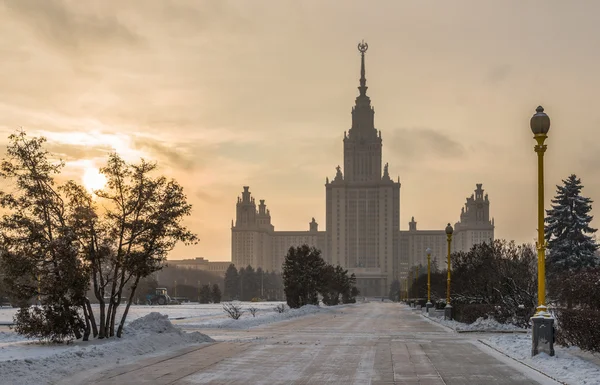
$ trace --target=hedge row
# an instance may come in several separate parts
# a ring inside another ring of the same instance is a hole
[[[561,309],[555,309],[555,314],[557,321],[557,325],[556,342],[561,345],[566,346],[578,346],[580,349],[595,352],[600,352],[600,310],[584,309],[569,309],[563,308]]]

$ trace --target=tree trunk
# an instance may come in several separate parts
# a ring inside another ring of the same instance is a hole
[[[110,322],[114,307],[112,293],[111,294],[106,314],[104,329],[105,337],[110,337]]]
[[[91,324],[92,332],[93,332],[93,336],[95,339],[98,335],[98,330],[95,318],[90,302],[88,298],[86,298],[85,301],[85,306],[87,310]]]
[[[103,298],[99,301],[100,311],[100,315],[99,324],[100,326],[98,334],[98,339],[102,339],[106,337],[106,329],[105,325],[106,323],[106,307]]]
[[[128,312],[129,309],[134,297],[136,289],[138,285],[141,276],[137,276],[135,281],[133,285],[132,286],[131,291],[126,307],[122,316],[121,319],[117,332],[117,337],[121,337],[124,325]]]
[[[91,330],[89,313],[86,305],[84,303],[83,308],[83,310],[85,322],[86,325],[84,331],[83,337],[83,341],[88,341],[89,339],[90,332]]]
[[[112,307],[112,311],[110,315],[110,317],[109,336],[112,337],[114,336],[114,329],[116,316],[116,312],[119,305],[120,299],[119,301],[120,296],[119,296],[115,299],[116,298],[111,298]],[[117,301],[116,302],[116,303],[113,302]]]

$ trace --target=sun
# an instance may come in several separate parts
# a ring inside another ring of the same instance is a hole
[[[82,182],[86,189],[90,192],[101,189],[105,186],[106,182],[106,176],[99,172],[99,169],[92,167],[86,168],[82,177]]]

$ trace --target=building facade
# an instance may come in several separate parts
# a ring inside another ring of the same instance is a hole
[[[400,206],[400,183],[393,181],[390,177],[387,162],[382,171],[382,133],[374,127],[374,110],[367,92],[365,73],[365,53],[368,47],[365,43],[360,43],[359,48],[361,55],[361,72],[359,94],[351,111],[352,122],[348,134],[344,133],[343,144],[343,172],[338,165],[336,174],[331,182],[326,181],[326,260],[334,265],[340,265],[356,275],[357,279],[357,286],[363,295],[377,295],[386,291],[393,278],[398,275],[398,249]]]
[[[461,209],[460,220],[454,224],[454,230],[451,247],[452,252],[459,251],[468,251],[475,245],[485,242],[489,243],[494,240],[494,220],[490,218],[490,204],[488,196],[482,188],[482,184],[477,184],[474,193],[466,201],[465,206]],[[436,261],[439,268],[446,268],[447,248],[447,237],[444,230],[418,230],[416,220],[412,217],[408,231],[401,231],[400,237],[402,241],[400,251],[401,260],[405,262],[407,268],[418,265],[426,266],[427,262],[426,249],[430,247],[432,261]],[[402,269],[401,278],[405,278],[406,269]]]
[[[231,226],[232,236],[232,261],[238,268],[250,265],[255,268],[261,267],[263,270],[280,272],[285,257],[290,247],[304,245],[304,244],[324,250],[325,232],[318,232],[318,225],[313,217],[307,231],[276,231],[271,223],[270,211],[266,207],[265,200],[260,200],[257,208],[248,186],[244,186],[242,196],[238,198],[236,206],[236,217]]]
[[[236,203],[236,217],[232,224],[232,262],[239,267],[250,265],[268,270],[279,271],[289,247],[305,244],[319,248],[328,264],[339,265],[356,275],[358,288],[364,296],[386,295],[393,280],[405,278],[410,267],[423,262],[424,251],[428,246],[438,259],[446,254],[446,236],[444,230],[417,230],[417,224],[413,216],[408,231],[400,231],[400,180],[394,181],[390,176],[388,164],[383,165],[382,147],[383,141],[381,132],[375,128],[374,111],[367,93],[365,63],[365,56],[368,46],[363,42],[358,46],[361,57],[359,92],[351,112],[351,127],[343,136],[343,167],[337,166],[335,175],[331,181],[327,177],[325,185],[326,213],[326,230],[320,231],[313,217],[307,231],[276,231],[271,223],[271,215],[262,199],[257,207],[247,185]],[[468,250],[474,244],[493,239],[494,225],[489,216],[489,201],[487,195],[483,196],[482,184],[478,184],[474,195],[468,198],[459,220],[455,225],[454,250]]]
[[[197,257],[199,258],[195,258],[176,260],[168,260],[167,263],[168,266],[176,267],[180,268],[198,270],[210,272],[220,276],[224,276],[227,269],[232,262],[228,261],[217,261],[213,262],[201,257]]]

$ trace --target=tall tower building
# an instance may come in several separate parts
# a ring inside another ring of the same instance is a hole
[[[327,251],[325,255],[329,263],[341,265],[357,276],[357,286],[363,295],[385,295],[393,279],[398,276],[398,271],[400,196],[400,183],[393,181],[390,177],[387,163],[382,169],[382,141],[381,132],[376,129],[374,123],[374,111],[367,93],[365,70],[365,54],[369,46],[363,42],[358,45],[361,59],[359,94],[352,109],[352,125],[343,140],[344,152],[344,171],[338,166],[334,180],[326,182],[326,221]]]
[[[351,128],[343,135],[343,169],[338,165],[333,179],[326,178],[325,188],[326,196],[325,230],[320,230],[314,217],[309,224],[305,231],[276,231],[271,221],[271,214],[262,199],[258,205],[246,185],[237,201],[235,221],[232,221],[232,261],[238,268],[250,265],[272,271],[280,271],[286,254],[291,246],[309,245],[318,248],[328,263],[341,266],[357,276],[357,286],[363,296],[386,296],[394,279],[406,280],[411,266],[426,264],[425,250],[430,247],[433,261],[437,260],[439,268],[444,268],[447,250],[445,226],[449,218],[440,220],[440,228],[430,230],[417,229],[417,220],[413,217],[407,230],[400,231],[400,181],[391,180],[387,163],[383,165],[381,132],[374,127],[374,110],[367,92],[365,64],[366,42],[358,45],[360,56],[360,69],[359,92],[351,112]],[[494,237],[494,220],[490,218],[490,202],[481,185],[477,184],[474,193],[467,200],[455,225],[452,246],[452,251],[467,251],[475,244],[492,241]]]

